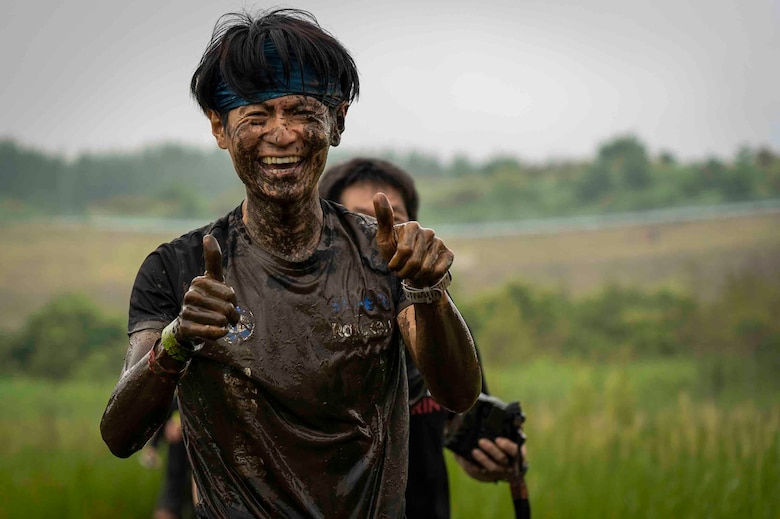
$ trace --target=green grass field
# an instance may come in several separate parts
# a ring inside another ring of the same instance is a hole
[[[780,518],[780,397],[752,387],[725,387],[717,400],[701,397],[702,367],[692,359],[603,364],[540,359],[519,366],[487,362],[485,368],[492,393],[506,400],[521,399],[528,419],[531,500],[534,518]],[[463,239],[444,237],[456,254],[454,291],[464,298],[516,278],[582,295],[611,281],[648,288],[683,287],[705,297],[734,272],[758,261],[774,265],[780,254],[780,215],[775,214],[680,224],[505,238]],[[160,471],[144,469],[136,459],[116,460],[99,438],[98,422],[114,382],[51,382],[0,378],[0,518],[149,518],[160,482]],[[14,330],[34,311],[59,294],[78,291],[97,301],[108,314],[124,315],[135,272],[146,254],[180,232],[120,232],[79,225],[28,223],[0,227],[0,330]],[[508,486],[478,483],[470,479],[448,457],[454,519],[512,517]]]
[[[455,272],[463,282],[456,287],[464,294],[471,295],[502,284],[509,279],[518,278],[540,285],[562,289],[575,295],[601,288],[605,282],[614,282],[633,286],[655,288],[660,286],[691,288],[706,295],[712,294],[724,277],[758,257],[777,257],[780,252],[780,213],[754,216],[727,218],[671,224],[635,226],[597,230],[475,239],[448,239],[448,243],[456,253]]]
[[[780,511],[780,495],[775,491],[780,477],[780,401],[758,407],[748,397],[736,405],[692,398],[697,367],[687,360],[619,365],[563,364],[540,360],[528,365],[490,370],[494,393],[507,400],[521,398],[527,417],[526,429],[531,467],[528,477],[534,518],[606,517],[621,518],[777,518]],[[36,381],[0,379],[0,518],[149,518],[160,481],[160,471],[143,469],[135,456],[123,461],[112,456],[99,438],[98,423],[112,385],[70,382],[58,385]],[[513,517],[507,484],[487,484],[468,479],[448,455],[454,519]]]

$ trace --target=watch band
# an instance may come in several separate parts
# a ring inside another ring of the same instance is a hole
[[[430,304],[441,299],[448,287],[450,286],[452,278],[451,273],[448,271],[438,282],[433,285],[428,287],[418,288],[410,286],[404,279],[401,283],[402,289],[407,299],[413,304],[422,303]]]

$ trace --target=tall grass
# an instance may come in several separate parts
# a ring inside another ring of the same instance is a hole
[[[747,397],[737,404],[695,398],[696,365],[682,360],[617,365],[563,364],[542,360],[523,366],[487,367],[492,392],[505,400],[521,399],[527,418],[528,451],[531,469],[527,475],[534,518],[592,517],[597,518],[776,518],[780,512],[780,496],[774,491],[780,478],[780,403],[776,397],[757,405]],[[69,383],[53,384],[27,380],[0,380],[0,518],[146,518],[151,514],[160,480],[160,472],[145,470],[135,459],[119,460],[110,455],[99,436],[98,423],[112,384]],[[454,519],[513,517],[508,485],[479,483],[467,477],[447,453]]]
[[[82,518],[86,519],[150,517],[160,483],[160,471],[149,471],[133,460],[122,460],[112,457],[102,441],[97,427],[112,385],[70,382],[57,384],[28,380],[2,380],[0,384],[0,518]]]
[[[671,364],[671,377],[661,362],[647,365],[584,367],[566,391],[567,398],[526,402],[528,453],[531,469],[527,475],[534,517],[548,518],[628,518],[776,518],[780,512],[780,497],[775,490],[780,477],[780,404],[777,400],[760,408],[748,399],[733,407],[711,400],[695,400],[685,387],[691,382],[690,373],[677,361]],[[454,519],[476,517],[512,517],[511,500],[507,484],[487,485],[470,480],[454,463],[449,463]],[[654,371],[663,384],[646,384]],[[541,373],[550,377],[549,366],[543,363]],[[669,389],[676,387],[676,398],[668,399]],[[533,379],[534,373],[523,373]]]

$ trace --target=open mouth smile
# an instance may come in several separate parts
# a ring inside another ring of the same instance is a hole
[[[295,164],[302,161],[302,157],[298,156],[275,157],[269,156],[265,156],[261,158],[261,162],[265,165],[286,165]]]
[[[282,157],[274,156],[263,156],[260,160],[262,166],[267,172],[280,174],[292,172],[294,170],[303,163],[303,157],[299,156],[286,156]]]

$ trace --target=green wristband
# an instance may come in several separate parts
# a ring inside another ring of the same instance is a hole
[[[173,321],[163,329],[161,337],[161,344],[163,348],[169,356],[179,361],[186,362],[191,356],[192,350],[187,348],[179,342],[175,336],[175,332],[178,331],[178,319]]]

